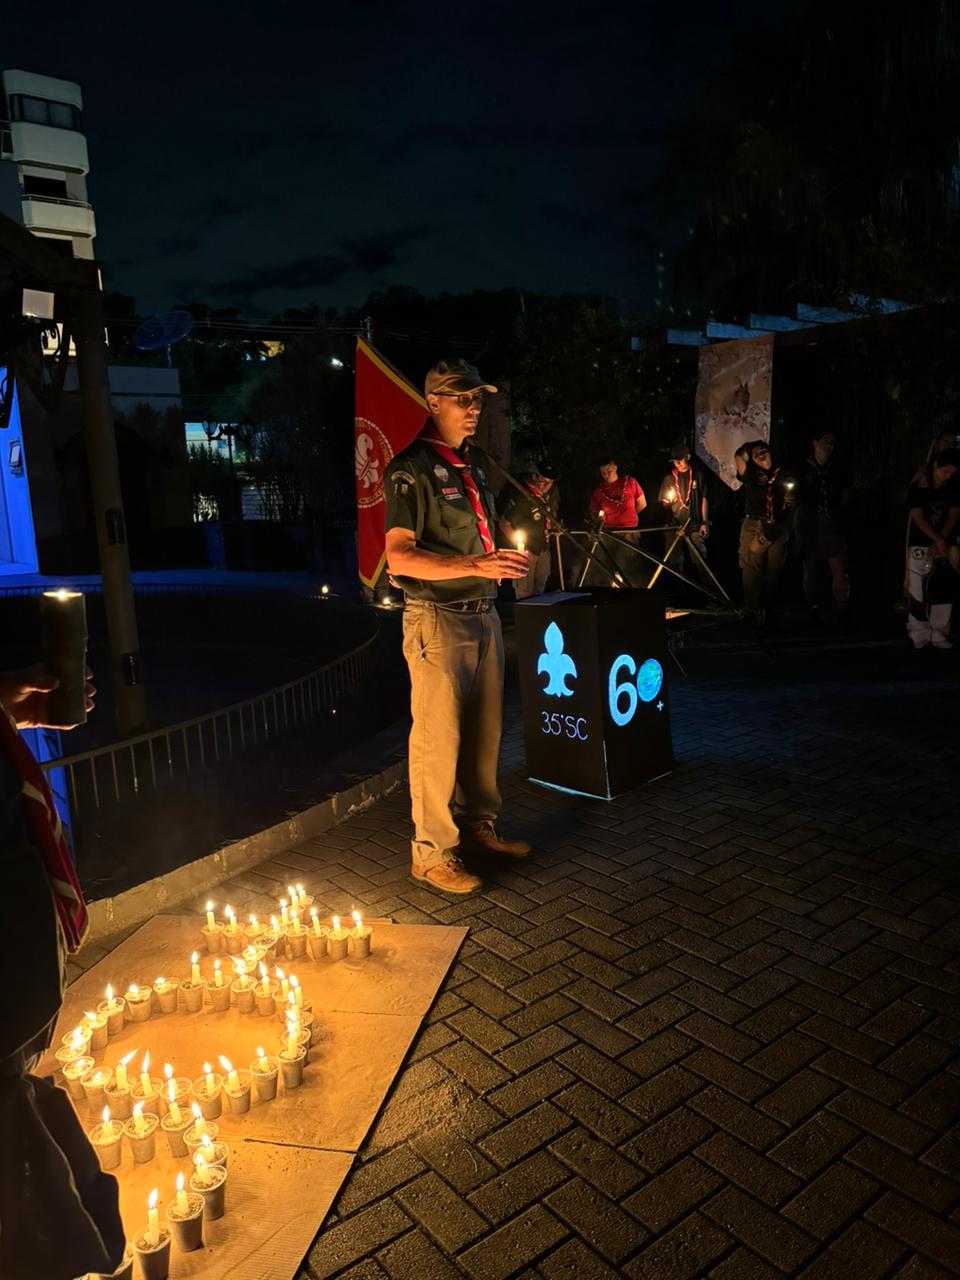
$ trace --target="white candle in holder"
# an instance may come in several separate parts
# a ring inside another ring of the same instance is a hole
[[[228,1089],[235,1091],[239,1091],[241,1087],[240,1079],[238,1072],[234,1069],[229,1059],[220,1054],[219,1061],[226,1073],[227,1085]]]
[[[198,952],[194,951],[191,956],[191,982],[196,985],[199,985],[201,981],[201,975]]]
[[[216,929],[216,921],[213,908],[215,904],[211,901],[208,901],[206,905],[206,919],[208,931]]]
[[[132,1049],[129,1053],[119,1060],[115,1072],[115,1088],[119,1091],[129,1088],[128,1079],[127,1066],[138,1050]]]
[[[147,1240],[151,1248],[155,1248],[159,1245],[160,1239],[158,1204],[158,1189],[153,1189],[148,1198],[148,1223],[146,1231]]]
[[[149,1074],[150,1058],[149,1051],[145,1051],[140,1074],[140,1085],[145,1098],[150,1096],[153,1093],[151,1079]]]

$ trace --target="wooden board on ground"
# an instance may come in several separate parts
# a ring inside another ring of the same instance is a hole
[[[220,1135],[230,1146],[226,1217],[208,1226],[205,1248],[191,1255],[175,1254],[170,1275],[219,1280],[287,1280],[293,1276],[335,1197],[468,930],[461,928],[368,922],[374,927],[372,956],[363,961],[315,962],[310,957],[281,963],[288,973],[295,973],[314,1008],[314,1039],[301,1088],[285,1094],[281,1085],[275,1102],[253,1104],[248,1115],[230,1115],[224,1103]],[[97,1065],[113,1066],[135,1048],[128,1072],[136,1080],[144,1050],[151,1051],[150,1075],[160,1077],[169,1061],[177,1077],[197,1078],[208,1061],[221,1073],[218,1057],[224,1054],[236,1068],[248,1068],[259,1046],[274,1055],[282,1042],[280,1019],[230,1011],[188,1014],[181,1003],[180,1012],[126,1025],[95,1057]],[[206,955],[197,917],[157,916],[90,969],[67,990],[53,1046],[103,999],[108,982],[120,994],[133,982],[145,986],[159,977],[187,979],[193,949],[200,953],[203,978],[212,978],[214,957]],[[146,1197],[156,1185],[163,1205],[173,1197],[177,1172],[191,1173],[189,1161],[170,1157],[165,1138],[159,1135],[155,1160],[136,1166],[126,1143],[120,1171],[121,1209],[129,1239],[146,1221]],[[101,1119],[81,1103],[76,1106],[85,1129]],[[52,1072],[56,1063],[49,1054],[40,1071]],[[233,961],[223,954],[222,969],[227,977]]]

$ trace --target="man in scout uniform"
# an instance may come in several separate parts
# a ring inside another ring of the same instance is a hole
[[[497,771],[501,732],[504,658],[500,622],[494,603],[499,580],[524,578],[531,565],[527,552],[495,549],[496,512],[480,453],[466,442],[475,433],[484,396],[497,388],[484,383],[477,369],[463,360],[440,361],[426,376],[425,395],[430,416],[419,436],[392,460],[385,473],[387,566],[391,577],[405,593],[403,649],[410,670],[412,726],[409,742],[409,774],[413,817],[412,875],[450,893],[470,893],[482,885],[463,865],[459,853],[522,857],[530,851],[526,843],[501,839],[495,825],[500,807]]]
[[[500,515],[499,527],[508,544],[524,545],[532,560],[531,566],[524,578],[514,582],[516,600],[522,600],[544,592],[551,568],[550,539],[554,530],[560,502],[560,494],[555,482],[557,472],[550,463],[528,463],[526,471],[521,473],[523,491],[510,487]]]

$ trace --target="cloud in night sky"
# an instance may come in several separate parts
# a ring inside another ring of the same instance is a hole
[[[175,3],[137,11],[110,5],[59,14],[22,7],[5,24],[4,64],[77,80],[84,92],[84,126],[91,154],[90,190],[99,223],[96,247],[110,288],[135,295],[142,313],[199,300],[264,316],[288,307],[357,305],[373,290],[408,284],[426,293],[509,287],[618,295],[627,308],[642,312],[653,286],[653,254],[662,230],[648,225],[636,197],[656,173],[663,136],[673,117],[689,105],[700,77],[736,36],[731,16],[700,0],[682,6],[663,0],[561,6],[533,1],[432,7],[400,0],[389,6],[365,0],[325,11],[282,0],[266,7],[239,0],[229,7]],[[747,24],[766,8],[757,0],[743,0],[736,21]]]

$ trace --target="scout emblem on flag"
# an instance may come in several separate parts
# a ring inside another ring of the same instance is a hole
[[[355,469],[357,511],[359,576],[364,585],[373,588],[381,576],[385,560],[384,502],[384,473],[392,457],[411,443],[423,426],[426,415],[426,404],[419,392],[370,345],[358,337],[355,367]]]

